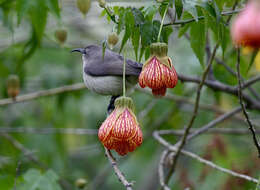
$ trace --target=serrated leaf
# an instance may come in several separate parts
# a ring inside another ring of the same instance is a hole
[[[206,36],[205,24],[203,20],[191,24],[190,35],[190,44],[192,49],[199,61],[202,67],[204,67],[204,56],[205,52]]]
[[[177,15],[178,18],[180,18],[182,14],[183,9],[183,5],[182,0],[175,0],[175,8]]]
[[[55,14],[58,18],[60,18],[60,14],[59,1],[57,0],[47,0],[47,5],[51,12]]]

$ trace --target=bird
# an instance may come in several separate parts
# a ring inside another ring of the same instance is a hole
[[[109,114],[114,108],[114,103],[117,97],[123,94],[123,69],[124,57],[118,53],[112,51],[108,49],[103,50],[103,47],[98,45],[89,45],[84,48],[77,48],[72,50],[71,52],[78,52],[82,54],[83,70],[83,77],[84,83],[89,90],[98,94],[103,95],[112,95],[107,110]],[[126,88],[128,91],[137,84],[139,75],[141,74],[143,64],[133,61],[129,59],[126,59],[125,69],[126,83]]]

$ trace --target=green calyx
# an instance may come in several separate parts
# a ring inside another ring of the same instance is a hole
[[[134,109],[134,105],[133,100],[129,97],[120,97],[116,99],[115,102],[115,107],[118,108],[127,108],[131,110],[132,112]]]
[[[158,43],[153,43],[150,45],[151,55],[154,55],[159,57],[163,57],[167,56],[168,50],[168,45],[166,43],[156,42]]]

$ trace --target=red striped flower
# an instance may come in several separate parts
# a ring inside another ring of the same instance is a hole
[[[142,132],[140,128],[136,118],[133,112],[134,106],[133,102],[131,98],[124,97],[116,98],[115,105],[115,109],[107,118],[103,123],[99,129],[98,134],[99,139],[102,143],[108,150],[113,149],[120,155],[124,155],[135,150],[136,148],[142,144]]]
[[[251,0],[246,6],[245,8],[238,16],[234,21],[232,25],[231,31],[232,39],[235,45],[238,46],[247,46],[255,48],[259,48],[260,46],[260,3],[255,0]]]
[[[156,96],[164,96],[166,93],[166,89],[169,88],[173,88],[177,85],[178,77],[175,68],[173,67],[171,59],[167,55],[168,48],[167,44],[163,43],[155,43],[151,45],[151,55],[150,57],[143,66],[142,72],[139,76],[139,84],[143,89],[147,86],[152,89],[152,93]]]

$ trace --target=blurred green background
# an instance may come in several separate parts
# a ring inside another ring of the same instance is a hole
[[[19,2],[0,0],[0,99],[7,98],[6,85],[7,77],[11,74],[17,74],[21,81],[21,95],[41,90],[82,82],[82,64],[80,55],[70,53],[71,49],[92,44],[97,44],[101,45],[103,41],[112,30],[114,25],[105,18],[100,16],[102,10],[96,1],[92,1],[92,5],[86,17],[82,16],[73,0],[59,0],[61,11],[57,17],[54,6],[44,13],[40,3],[35,5],[29,12],[22,11],[23,17],[19,22],[17,18],[17,11],[13,7]],[[125,189],[118,180],[104,154],[104,149],[98,139],[96,134],[84,135],[57,133],[48,134],[24,133],[10,133],[11,137],[33,152],[37,159],[47,167],[42,167],[28,158],[25,152],[14,146],[10,139],[0,135],[0,190],[23,189],[33,189],[34,182],[39,182],[37,189],[42,190],[53,190],[60,189],[77,190],[76,181],[81,178],[86,180],[85,189]],[[106,117],[106,110],[110,97],[99,96],[85,89],[79,91],[64,93],[27,102],[19,103],[0,107],[0,128],[32,128],[36,129],[80,128],[97,130]],[[143,144],[133,152],[123,157],[116,156],[120,167],[129,181],[134,181],[134,189],[143,190],[159,189],[160,185],[157,171],[159,159],[163,148],[152,136],[152,132],[157,129],[183,129],[191,117],[193,105],[165,99],[156,99],[152,96],[136,90],[131,96],[135,103],[137,116],[144,135]],[[260,165],[250,134],[241,136],[233,135],[206,134],[198,137],[188,144],[187,149],[224,167],[258,178]],[[255,189],[255,184],[229,176],[213,169],[207,167],[189,158],[181,156],[171,186],[175,190],[181,190],[186,188],[204,190],[230,190]],[[172,59],[177,72],[189,76],[201,76],[202,68],[191,48],[188,40],[184,37],[178,38],[178,28],[174,28],[169,41],[169,55]],[[238,106],[238,98],[203,87],[201,104],[212,105],[226,111]],[[196,84],[192,83],[183,83],[179,82],[175,89],[168,89],[168,93],[184,97],[194,101]],[[237,80],[225,70],[223,66],[214,63],[213,69],[215,78],[226,84],[235,85]],[[194,124],[194,128],[199,128],[215,118],[220,114],[200,108],[199,114]],[[243,77],[248,78],[257,74],[256,64],[253,65],[248,74],[246,74],[247,63],[251,55],[243,55],[241,64]],[[247,129],[247,125],[240,120],[232,119],[222,123],[217,127],[228,128],[240,128]],[[157,2],[152,1],[122,2],[108,2],[120,6],[148,6]],[[62,46],[55,38],[54,32],[60,28],[67,30],[67,40]],[[232,53],[232,46],[230,42],[228,51],[229,55],[224,58],[229,67],[235,68],[234,57]],[[249,112],[252,122],[259,125],[259,112]],[[128,58],[135,59],[133,48],[130,43],[126,45]],[[165,136],[169,142],[174,143],[180,138],[175,136]],[[42,27],[46,27],[43,33],[37,31]],[[260,93],[260,85],[253,85]],[[120,42],[113,51],[118,51]],[[19,1],[24,5],[29,2]],[[47,13],[46,26],[44,17]],[[36,35],[43,35],[39,39]],[[217,54],[221,58],[221,51]]]

